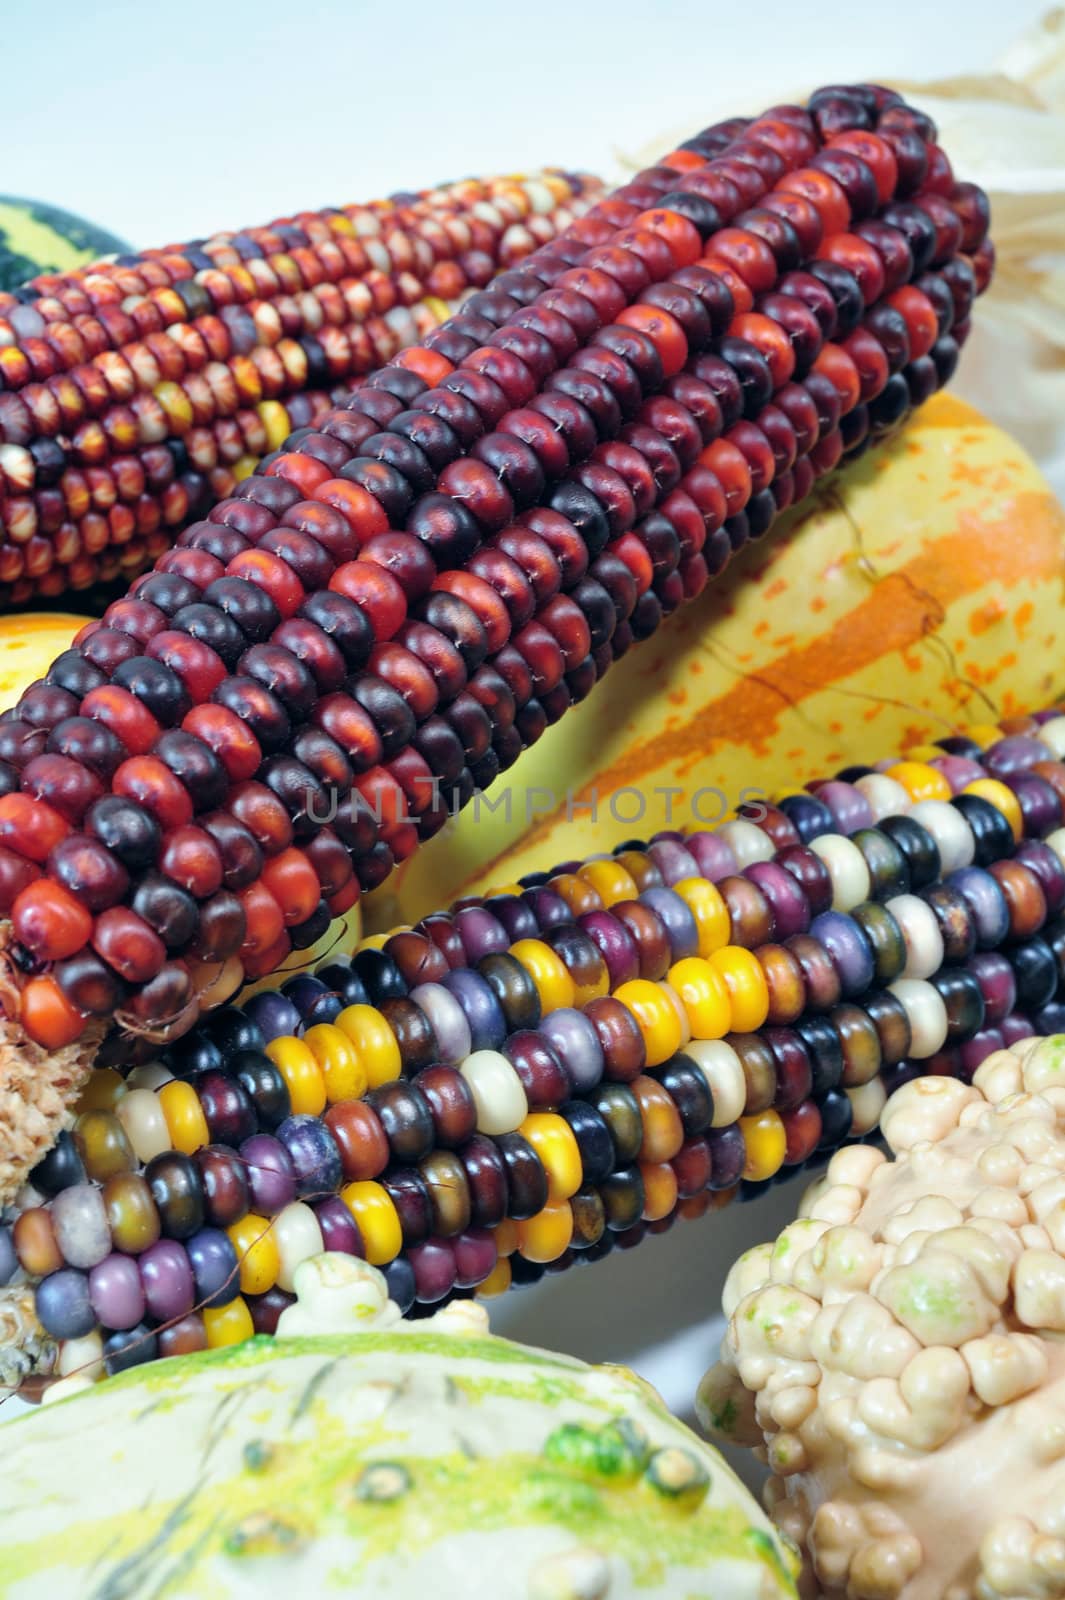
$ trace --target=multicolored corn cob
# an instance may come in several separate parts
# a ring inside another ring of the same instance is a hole
[[[270,224],[39,277],[0,301],[0,605],[137,574],[171,544],[178,528],[230,493],[264,456],[300,426],[317,424],[330,409],[332,395],[427,333],[465,292],[482,286],[563,229],[603,192],[598,180],[551,170],[530,176],[471,180],[375,203],[299,214]]]
[[[382,1267],[404,1312],[476,1288],[488,1294],[635,1243],[681,1214],[697,1214],[874,1128],[888,1092],[923,1071],[968,1077],[989,1053],[1065,1019],[1065,825],[1065,716],[1059,708],[974,738],[950,738],[916,758],[852,770],[708,831],[667,833],[456,906],[234,1008],[224,1008],[125,1079],[106,1066],[92,1073],[76,1123],[34,1173],[11,1233],[0,1233],[0,1272],[32,1275],[43,1329],[63,1344],[59,1370],[102,1357],[109,1368],[273,1330],[299,1262],[324,1247],[355,1253]]]
[[[107,611],[0,723],[0,909],[11,911],[10,994],[23,1033],[51,1051],[75,1046],[90,1018],[115,1015],[124,1034],[173,1039],[206,1010],[310,943],[479,788],[483,788],[636,642],[837,462],[883,434],[953,366],[978,278],[972,260],[990,262],[980,201],[954,180],[925,120],[883,90],[851,95],[856,131],[825,136],[829,101],[709,131],[630,184],[368,381],[314,433],[295,439]]]

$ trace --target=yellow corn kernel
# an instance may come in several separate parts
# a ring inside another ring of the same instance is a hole
[[[246,1303],[240,1295],[223,1307],[205,1307],[202,1311],[208,1347],[215,1348],[239,1344],[253,1337],[255,1331],[250,1312]]]
[[[367,1075],[354,1044],[346,1033],[336,1025],[323,1023],[312,1026],[304,1035],[304,1042],[312,1051],[324,1078],[327,1099],[331,1103],[363,1097],[367,1089]]]
[[[950,784],[939,770],[921,761],[904,760],[895,764],[886,770],[886,776],[900,783],[906,790],[913,802],[929,799],[949,800],[951,796]]]
[[[76,1109],[78,1114],[89,1111],[100,1110],[112,1111],[120,1099],[126,1094],[128,1087],[122,1076],[112,1068],[96,1068],[90,1074],[79,1096]]]
[[[705,958],[729,942],[731,935],[731,925],[727,906],[715,884],[702,877],[690,877],[673,884],[673,889],[685,903],[695,918],[699,937],[698,955]]]
[[[644,1040],[647,1067],[659,1066],[671,1057],[681,1046],[683,1034],[680,1020],[670,998],[658,984],[646,979],[637,978],[621,984],[615,992],[615,998],[628,1008],[636,1020]]]
[[[746,1161],[743,1177],[751,1181],[763,1181],[775,1175],[783,1165],[787,1141],[784,1125],[778,1113],[770,1108],[759,1113],[739,1118],[739,1125],[745,1141]]]
[[[264,400],[255,408],[266,432],[267,446],[267,453],[280,449],[289,435],[293,430],[288,411],[283,404],[275,400]]]
[[[508,1216],[503,1219],[494,1230],[494,1238],[498,1254],[501,1258],[509,1256],[517,1250],[518,1246],[517,1223]]]
[[[277,1283],[280,1267],[279,1254],[270,1219],[250,1212],[226,1229],[240,1264],[240,1289],[242,1294],[263,1294]]]
[[[506,1257],[501,1257],[489,1275],[477,1288],[476,1293],[479,1298],[493,1298],[505,1294],[511,1287],[511,1269],[509,1261]]]
[[[346,1185],[340,1192],[340,1197],[358,1226],[368,1262],[376,1266],[386,1265],[397,1257],[403,1245],[401,1225],[393,1201],[382,1185],[372,1180],[361,1180]]]
[[[635,881],[625,868],[616,860],[611,858],[587,862],[578,869],[578,876],[595,889],[607,909],[617,902],[637,899],[639,891]]]
[[[530,938],[517,941],[510,949],[510,954],[526,969],[538,992],[543,1014],[574,1005],[575,991],[573,980],[561,959],[553,949],[541,940]]]
[[[288,1086],[293,1114],[320,1115],[326,1106],[326,1093],[325,1078],[312,1051],[304,1041],[293,1036],[283,1036],[268,1042],[265,1053],[277,1067]]]
[[[1023,838],[1024,828],[1023,816],[1017,795],[1005,783],[990,777],[972,781],[960,793],[977,796],[987,801],[1005,816],[1011,828],[1015,842],[1019,842]]]
[[[723,1038],[732,1028],[732,1009],[729,991],[724,977],[709,961],[700,957],[687,957],[674,964],[668,971],[668,981],[679,996],[686,1013],[693,1038],[706,1040]]]
[[[640,1170],[645,1192],[645,1203],[642,1217],[644,1221],[656,1221],[667,1216],[674,1210],[678,1200],[677,1179],[672,1167],[668,1162],[658,1163],[640,1162]]]
[[[769,993],[764,971],[753,952],[737,946],[727,946],[711,954],[710,963],[724,980],[729,993],[731,1008],[731,1032],[754,1032],[765,1024],[769,1007]]]
[[[553,1112],[531,1112],[517,1130],[532,1146],[541,1161],[548,1179],[548,1204],[552,1205],[568,1199],[582,1186],[583,1172],[579,1148],[572,1129],[563,1117]]]
[[[400,1077],[402,1069],[400,1050],[395,1036],[381,1012],[372,1006],[357,1004],[345,1008],[336,1019],[335,1024],[348,1038],[354,1046],[364,1069],[368,1085],[371,1089]]]
[[[158,1092],[159,1102],[165,1118],[173,1148],[185,1154],[191,1154],[210,1142],[209,1130],[199,1099],[190,1083],[174,1079],[161,1086]]]
[[[572,1210],[567,1200],[554,1205],[548,1205],[532,1217],[517,1223],[519,1253],[526,1259],[534,1262],[545,1263],[556,1260],[569,1248],[573,1233],[573,1221]]]

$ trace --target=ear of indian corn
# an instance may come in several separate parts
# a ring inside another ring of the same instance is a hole
[[[90,1354],[110,1369],[274,1329],[299,1262],[324,1247],[362,1256],[385,1269],[391,1295],[406,1312],[476,1289],[489,1294],[633,1245],[683,1215],[696,1216],[873,1130],[888,1093],[921,1072],[969,1077],[989,1054],[1032,1033],[1060,1030],[1065,1010],[1065,721],[1060,707],[877,766],[853,769],[706,831],[661,834],[439,913],[235,1008],[224,1008],[127,1078],[99,1066],[84,1090],[75,1127],[32,1174],[11,1232],[0,1230],[0,1279],[20,1267],[34,1279],[37,1314],[65,1372]]]
[[[315,432],[297,438],[164,557],[1,722],[0,905],[10,909],[21,1026],[45,1046],[72,1041],[91,1015],[116,1015],[123,1034],[173,1039],[207,1009],[303,947],[521,752],[628,649],[827,471],[886,432],[951,371],[987,250],[985,213],[966,186],[956,184],[924,118],[881,90],[853,94],[854,131],[827,135],[821,105],[709,130],[617,193],[369,380]]]
[[[293,429],[318,422],[330,408],[330,395],[387,360],[446,316],[451,303],[555,236],[602,191],[596,179],[548,171],[530,176],[466,181],[378,203],[298,214],[269,224],[40,277],[0,301],[0,602],[13,603],[138,573],[171,543],[178,528],[220,499]]]

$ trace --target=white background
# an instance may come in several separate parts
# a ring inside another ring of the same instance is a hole
[[[0,56],[3,62],[0,192],[59,203],[140,245],[160,244],[466,175],[532,169],[544,163],[614,174],[626,156],[740,110],[752,113],[825,82],[860,79],[921,81],[983,70],[1045,9],[1037,0],[902,0],[873,8],[856,0],[652,1],[606,5],[569,0],[476,0],[472,3],[330,4],[309,0],[88,5],[81,0],[0,0]],[[499,1330],[595,1359],[632,1360],[679,1410],[688,1408],[698,1375],[714,1354],[721,1280],[738,1249],[776,1232],[798,1202],[794,1182],[758,1204],[678,1227],[667,1237],[497,1304]]]
[[[0,52],[3,68],[0,192],[64,205],[140,246],[185,240],[215,229],[263,223],[289,211],[370,198],[455,177],[555,164],[610,174],[622,156],[675,129],[690,132],[739,109],[751,113],[822,83],[856,78],[925,80],[985,68],[1045,7],[1036,0],[900,0],[878,7],[847,0],[641,0],[466,0],[378,0],[235,0],[86,4],[84,0],[0,0]]]

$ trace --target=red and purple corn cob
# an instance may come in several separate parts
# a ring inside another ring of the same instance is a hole
[[[321,420],[336,393],[430,330],[462,294],[485,284],[569,224],[602,190],[597,180],[549,171],[528,177],[470,180],[382,202],[300,214],[271,224],[38,277],[0,302],[0,603],[11,604],[122,577],[129,581],[172,543],[178,528],[225,496],[291,429]]]
[[[50,1050],[77,1040],[90,1017],[115,1014],[126,1031],[175,1038],[204,1009],[306,945],[520,753],[621,655],[723,567],[732,551],[806,496],[816,478],[890,431],[949,375],[992,260],[983,195],[954,179],[928,120],[886,91],[861,87],[709,130],[619,191],[360,387],[315,430],[303,430],[92,625],[0,725],[0,898],[11,916],[13,984],[23,1031]]]

